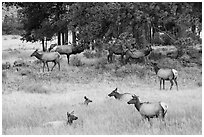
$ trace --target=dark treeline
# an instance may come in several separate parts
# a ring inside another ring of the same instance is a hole
[[[162,44],[171,44],[181,38],[186,38],[190,37],[195,40],[198,38],[202,28],[202,2],[123,2],[39,2],[5,2],[3,5],[3,10],[7,10],[11,6],[18,8],[18,13],[16,17],[8,16],[4,16],[3,23],[3,34],[8,34],[12,33],[12,27],[16,30],[21,30],[22,39],[28,41],[42,41],[44,48],[44,43],[49,40],[51,40],[54,35],[58,35],[58,45],[66,44],[67,40],[68,31],[72,31],[73,43],[76,43],[76,40],[81,40],[87,43],[89,43],[99,39],[107,41],[114,37],[114,38],[118,38],[125,33],[129,33],[135,40],[137,46],[141,47],[147,43],[155,43],[159,41]],[[62,37],[62,40],[59,38]]]

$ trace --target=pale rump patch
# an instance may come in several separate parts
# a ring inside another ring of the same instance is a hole
[[[173,75],[174,73],[174,75],[176,79],[178,75],[178,71],[174,69],[172,69]]]
[[[168,105],[166,103],[162,102],[160,102],[160,104],[164,110],[164,113],[166,113],[168,108]]]

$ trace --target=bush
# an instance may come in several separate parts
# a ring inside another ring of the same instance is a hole
[[[14,37],[13,35],[11,39],[18,39],[18,37],[14,35]]]
[[[173,68],[179,70],[181,70],[182,67],[179,61],[169,58],[163,58],[157,61],[159,63],[159,67],[166,68]]]
[[[97,54],[89,50],[87,50],[82,54],[87,58],[93,58],[97,55],[94,54]]]
[[[75,55],[72,59],[72,65],[74,66],[78,66],[76,67],[81,66],[83,65],[80,59],[76,56]]]
[[[100,58],[100,59],[96,64],[95,69],[101,69],[99,68],[103,69],[107,69],[106,68],[107,61],[106,58]]]

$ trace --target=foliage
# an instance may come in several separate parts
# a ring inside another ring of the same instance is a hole
[[[91,51],[92,50],[87,50],[82,54],[87,58],[95,58],[96,57],[96,53]]]
[[[72,59],[72,65],[74,66],[78,66],[76,67],[82,66],[82,63],[80,59],[76,56],[75,55]]]
[[[39,3],[35,2],[10,2],[4,3],[8,6],[13,5],[20,7],[19,12],[19,18],[22,24],[25,32],[22,36],[27,41],[35,41],[44,39],[49,40],[57,33],[65,33],[68,29],[77,34],[76,35],[76,39],[89,43],[99,39],[109,40],[113,37],[118,38],[125,32],[130,33],[135,40],[136,44],[140,47],[148,43],[152,42],[153,35],[155,32],[166,32],[170,36],[174,38],[189,37],[189,31],[194,34],[195,34],[201,31],[202,17],[202,3],[198,2],[142,2],[144,3],[136,2],[102,2],[100,3],[94,2],[43,2]],[[165,36],[164,38],[165,43],[171,43]],[[153,29],[153,34],[150,30]]]

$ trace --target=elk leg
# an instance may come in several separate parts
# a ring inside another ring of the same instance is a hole
[[[56,62],[54,62],[54,64],[51,70],[51,72],[56,65]]]
[[[49,72],[49,70],[48,61],[47,63],[46,61],[46,64]]]
[[[60,63],[58,62],[59,72],[60,70]]]
[[[160,81],[160,89],[161,91],[162,80],[161,78]]]
[[[178,91],[178,84],[176,79],[174,79],[175,85],[176,83],[176,85]]]
[[[44,71],[45,63],[43,61],[43,73]]]
[[[173,84],[173,80],[170,80],[171,86],[170,87],[170,91],[172,88]]]
[[[108,57],[108,61],[110,64],[111,60],[111,56],[109,52],[107,59]]]
[[[163,89],[165,89],[165,80],[163,78]]]
[[[68,65],[69,63],[69,55],[67,55]]]

